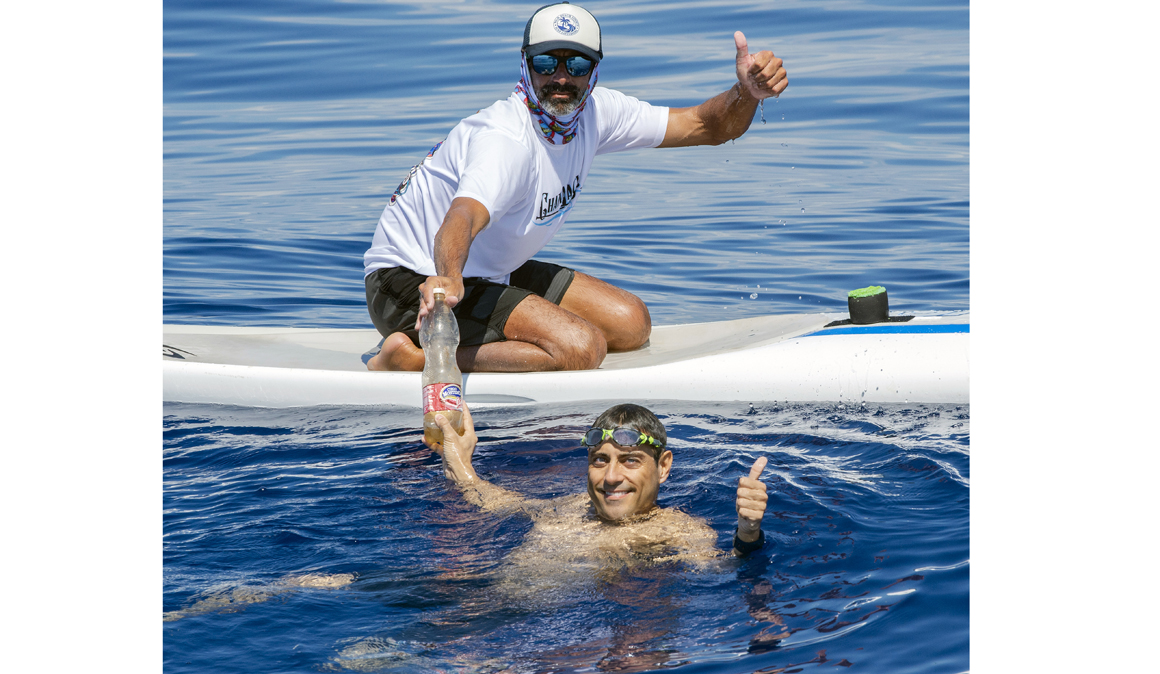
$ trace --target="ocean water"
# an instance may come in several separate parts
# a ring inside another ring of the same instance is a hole
[[[772,543],[757,559],[704,569],[644,561],[552,583],[538,578],[515,602],[500,579],[531,525],[523,518],[480,515],[444,482],[436,458],[419,443],[414,409],[273,410],[167,404],[164,411],[164,654],[166,671],[413,671],[500,672],[643,671],[786,672],[850,666],[866,671],[959,672],[969,669],[969,408],[965,406],[838,406],[639,401],[653,408],[669,426],[678,466],[660,501],[706,519],[728,545],[736,480],[759,453],[769,457],[770,508],[764,525]],[[664,106],[694,105],[733,84],[733,30],[784,58],[791,84],[741,139],[721,146],[632,152],[598,158],[566,227],[539,257],[589,272],[642,296],[658,325],[844,308],[848,289],[886,285],[895,311],[969,310],[968,4],[948,2],[831,2],[585,2],[605,30],[601,84]],[[507,95],[516,80],[521,26],[540,3],[458,2],[164,2],[164,320],[169,323],[368,328],[360,261],[388,197],[409,168],[461,118]],[[606,405],[480,410],[479,471],[504,486],[539,498],[582,490],[583,459],[573,439]]]
[[[893,308],[906,311],[969,309],[968,210],[968,7],[955,2],[672,2],[661,12],[648,2],[588,2],[604,29],[605,48],[600,83],[659,105],[694,106],[735,82],[732,31],[744,30],[752,49],[769,48],[784,59],[791,84],[741,139],[721,146],[639,151],[599,157],[567,224],[539,258],[573,266],[634,292],[644,299],[658,325],[777,313],[844,309],[846,291],[873,284],[887,286]],[[524,22],[537,3],[393,2],[182,2],[164,3],[164,315],[166,322],[313,327],[372,327],[365,308],[361,259],[387,200],[407,171],[463,117],[509,94],[518,76],[518,51]]]
[[[532,526],[526,516],[481,513],[444,479],[438,458],[416,441],[417,410],[328,408],[273,410],[170,404],[165,411],[164,661],[168,672],[390,671],[395,672],[576,672],[675,669],[698,672],[801,671],[852,665],[860,671],[959,672],[969,669],[969,409],[965,406],[828,406],[649,403],[665,422],[675,459],[671,477],[661,488],[660,503],[706,519],[727,551],[736,521],[733,499],[737,481],[760,455],[768,458],[767,546],[747,560],[724,557],[703,568],[681,562],[635,559],[626,564],[580,566],[547,558],[530,568],[509,562]],[[533,498],[550,498],[584,491],[586,455],[575,440],[603,406],[578,405],[480,410],[475,465],[484,479]]]

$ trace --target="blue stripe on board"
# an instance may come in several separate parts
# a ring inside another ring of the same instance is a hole
[[[881,325],[836,327],[831,329],[826,329],[803,336],[821,336],[845,334],[913,334],[950,333],[969,333],[969,324],[914,325],[904,324],[879,324]]]

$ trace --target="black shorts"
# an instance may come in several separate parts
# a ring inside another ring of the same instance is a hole
[[[534,260],[529,260],[510,274],[509,285],[498,284],[479,277],[464,278],[465,295],[453,309],[458,321],[461,346],[473,346],[506,340],[503,331],[509,316],[519,302],[529,295],[536,294],[558,305],[574,278],[574,270],[558,265]],[[403,267],[378,269],[365,278],[367,306],[376,329],[385,337],[395,332],[407,334],[415,344],[419,343],[415,328],[420,300],[419,286],[428,277]]]

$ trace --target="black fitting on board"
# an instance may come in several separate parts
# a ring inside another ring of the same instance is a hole
[[[888,321],[888,299],[886,289],[880,286],[872,286],[848,292],[848,304],[851,323],[859,325],[870,324]]]

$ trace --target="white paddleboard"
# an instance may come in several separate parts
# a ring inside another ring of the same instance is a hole
[[[538,373],[476,373],[463,375],[466,400],[472,406],[610,400],[636,401],[662,400],[766,402],[854,402],[969,403],[969,313],[930,314],[873,325],[849,325],[846,314],[803,314],[766,316],[719,322],[654,327],[649,343],[638,351],[609,354],[600,369],[585,371]],[[211,403],[278,408],[323,405],[421,405],[419,373],[369,372],[364,363],[377,352],[382,337],[373,329],[326,329],[165,325],[163,344],[164,401]]]

